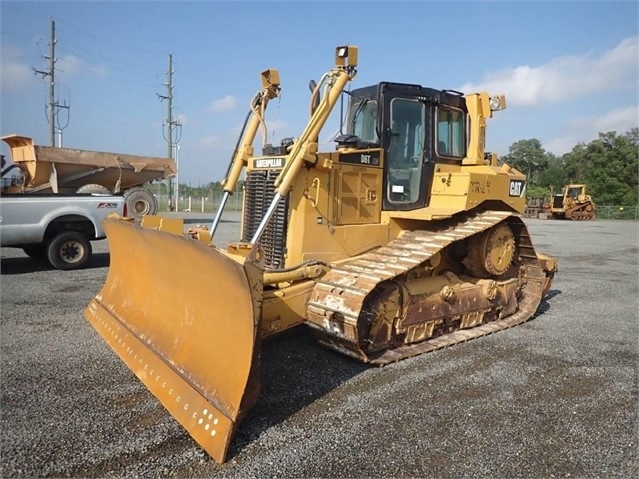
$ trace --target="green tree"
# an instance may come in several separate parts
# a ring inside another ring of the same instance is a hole
[[[535,187],[540,185],[540,173],[548,167],[549,156],[543,148],[539,139],[527,139],[525,140],[518,140],[509,147],[509,154],[502,156],[502,161],[509,164],[523,173],[527,176],[529,187]]]
[[[634,205],[638,204],[639,148],[639,128],[635,127],[621,136],[614,132],[599,133],[599,138],[587,144],[579,143],[568,153],[559,158],[543,149],[541,142],[535,139],[519,140],[511,145],[508,154],[503,156],[501,160],[513,166],[528,176],[527,197],[540,196],[549,196],[551,188],[556,192],[560,192],[565,184],[585,184],[596,203],[612,205]]]
[[[553,187],[555,191],[560,191],[567,181],[567,177],[566,172],[563,166],[562,160],[555,155],[548,152],[547,157],[548,160],[546,168],[539,172],[538,183],[540,187],[546,187],[550,192],[550,187]]]
[[[639,128],[634,128],[625,134],[620,136],[615,132],[600,133],[598,139],[586,144],[581,143],[575,146],[571,152],[562,157],[568,183],[586,183],[594,200],[600,204],[624,205],[637,204],[638,197],[639,143]]]

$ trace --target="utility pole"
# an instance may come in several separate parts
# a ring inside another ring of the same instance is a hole
[[[48,56],[43,57],[49,61],[49,68],[45,71],[38,70],[33,68],[34,73],[42,75],[42,78],[49,77],[49,99],[46,106],[47,114],[47,118],[50,128],[50,140],[51,146],[56,146],[56,124],[58,124],[57,115],[60,109],[69,109],[71,105],[61,105],[56,102],[55,97],[55,65],[56,61],[55,54],[55,46],[57,42],[55,35],[55,21],[51,19],[51,29],[49,47],[50,45],[50,52]],[[62,146],[62,128],[58,127],[60,134],[60,141],[58,146]]]
[[[176,158],[175,156],[177,169],[176,173],[175,192],[175,211],[177,212],[179,208],[180,197],[179,194],[179,159],[180,147],[178,144],[176,147]]]
[[[172,53],[169,53],[168,58],[167,83],[164,84],[167,86],[167,95],[156,94],[160,100],[167,100],[167,117],[166,126],[167,128],[165,137],[167,141],[167,157],[171,160],[173,157],[173,149],[179,141],[179,131],[174,142],[174,131],[179,127],[181,127],[181,121],[174,121],[172,115],[173,101],[173,81],[172,76],[174,72],[172,68]],[[172,179],[168,178],[168,207],[169,211],[173,211],[173,190]]]

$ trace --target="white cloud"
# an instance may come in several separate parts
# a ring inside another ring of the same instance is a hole
[[[200,150],[205,151],[209,151],[221,148],[228,146],[227,136],[222,135],[213,134],[200,138],[197,142],[197,146]]]
[[[26,89],[33,78],[33,72],[29,66],[16,62],[9,61],[2,63],[0,80],[1,82],[3,92],[17,92]]]
[[[639,105],[635,105],[628,107],[614,109],[599,117],[589,117],[573,118],[567,123],[564,134],[546,141],[544,141],[544,148],[549,151],[555,154],[560,155],[571,151],[573,147],[579,143],[588,143],[598,138],[598,133],[603,132],[615,131],[621,135],[633,128],[639,127]]]
[[[3,45],[0,57],[0,83],[2,92],[13,93],[25,90],[33,84],[37,78],[35,77],[31,66],[21,61],[22,51],[18,48]]]
[[[69,54],[57,58],[56,69],[60,72],[60,76],[68,79],[70,77],[82,73],[88,73],[93,75],[104,76],[108,73],[106,66],[97,64],[91,65],[74,55]]]
[[[215,100],[210,103],[207,108],[207,112],[213,113],[217,113],[222,112],[233,110],[237,102],[236,97],[228,95],[220,99]]]
[[[570,126],[576,129],[581,129],[589,127],[595,129],[599,132],[617,131],[621,133],[633,127],[638,127],[639,119],[639,106],[636,105],[623,108],[617,108],[598,118],[584,118],[570,120]]]
[[[610,91],[622,86],[636,84],[639,65],[639,37],[631,37],[623,40],[615,48],[598,55],[592,53],[555,58],[540,66],[523,65],[505,69],[487,74],[483,82],[477,84],[467,83],[460,88],[463,92],[486,91],[493,93],[505,93],[509,104],[531,106],[547,103],[552,103],[583,96],[590,93]]]

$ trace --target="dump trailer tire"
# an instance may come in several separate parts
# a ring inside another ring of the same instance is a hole
[[[156,214],[158,209],[158,202],[156,197],[149,191],[141,187],[133,187],[125,191],[123,195],[126,203],[128,215],[136,220],[141,220],[142,216]]]
[[[52,266],[61,270],[66,270],[77,269],[83,266],[92,254],[92,248],[89,239],[81,233],[74,231],[65,231],[53,237],[48,243],[47,248],[47,257]]]
[[[76,193],[81,194],[111,194],[108,188],[102,185],[96,184],[86,184],[77,189]]]

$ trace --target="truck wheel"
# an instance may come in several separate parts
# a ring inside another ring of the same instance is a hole
[[[76,193],[81,194],[111,194],[107,187],[97,184],[86,184],[77,189]]]
[[[29,245],[22,248],[25,254],[34,259],[41,260],[47,260],[47,250],[45,244],[36,244],[34,245]]]
[[[81,268],[91,255],[92,251],[91,243],[84,234],[73,231],[67,231],[59,234],[51,239],[47,248],[47,257],[52,266],[58,269],[67,270]]]
[[[149,191],[141,187],[133,187],[125,191],[123,196],[124,196],[127,208],[127,215],[137,220],[141,220],[144,215],[153,215],[157,213],[158,205],[156,197]]]

